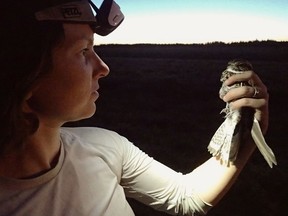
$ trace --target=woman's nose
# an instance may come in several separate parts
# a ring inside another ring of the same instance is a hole
[[[107,76],[109,74],[110,70],[107,64],[95,53],[95,63],[94,67],[93,76],[98,77],[96,78],[101,78]]]

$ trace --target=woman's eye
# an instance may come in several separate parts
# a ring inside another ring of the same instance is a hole
[[[86,48],[82,50],[82,54],[85,55],[86,55],[89,50],[90,49]]]

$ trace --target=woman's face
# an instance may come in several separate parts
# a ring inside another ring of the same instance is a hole
[[[65,36],[65,40],[52,51],[52,59],[53,63],[52,67],[52,71],[40,80],[29,101],[30,108],[35,112],[40,120],[40,122],[43,121],[55,124],[62,124],[66,122],[78,120],[90,117],[95,113],[96,109],[95,101],[98,99],[99,95],[97,91],[99,88],[99,79],[108,75],[109,69],[105,63],[97,56],[93,49],[93,33],[88,24],[63,24]]]

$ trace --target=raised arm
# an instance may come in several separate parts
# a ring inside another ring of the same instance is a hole
[[[197,168],[193,173],[193,183],[199,195],[203,200],[212,205],[215,205],[226,193],[234,182],[249,159],[255,148],[255,145],[251,138],[246,143],[242,143],[236,161],[228,167],[222,164],[218,158],[213,157]],[[260,123],[263,134],[266,133],[268,126],[268,104],[269,96],[266,87],[257,75],[254,72],[251,71],[235,75],[229,78],[225,83],[227,85],[242,81],[252,82],[259,92],[255,97],[255,88],[248,86],[244,86],[230,90],[222,99],[226,102],[230,102],[230,106],[234,109],[238,109],[242,107],[251,107],[256,110],[255,115],[256,118]]]

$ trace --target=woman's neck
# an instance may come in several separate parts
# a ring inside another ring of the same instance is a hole
[[[32,135],[25,141],[24,149],[19,152],[12,153],[5,155],[0,160],[0,176],[5,176],[5,177],[21,179],[26,178],[30,178],[38,176],[52,169],[57,163],[59,157],[60,151],[60,127],[56,128],[47,127],[40,125],[37,131]],[[6,165],[9,164],[9,166]]]

